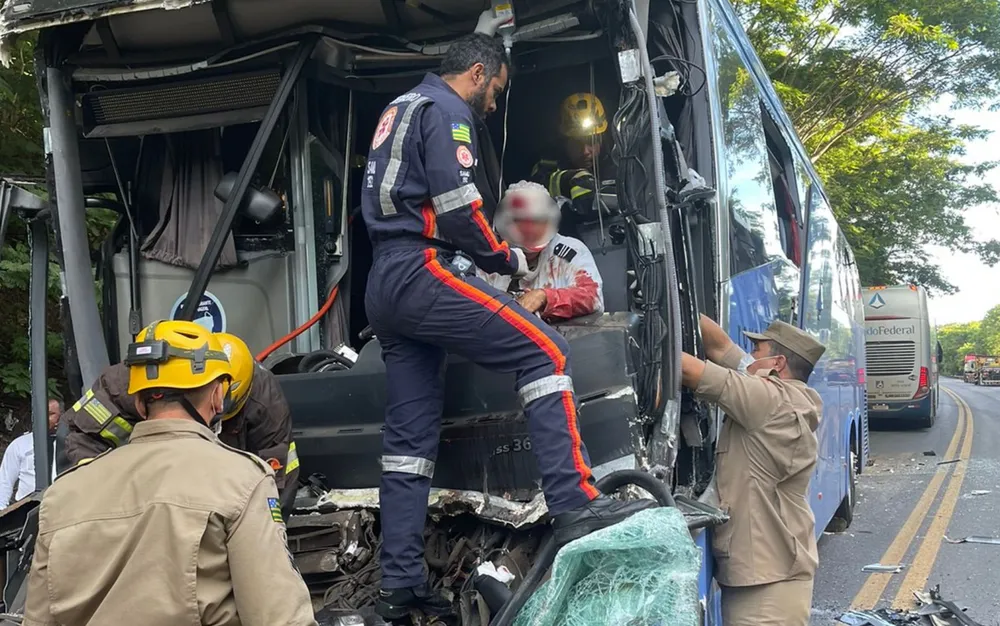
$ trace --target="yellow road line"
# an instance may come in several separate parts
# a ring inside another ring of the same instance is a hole
[[[947,393],[952,396],[966,416],[966,430],[960,455],[964,462],[957,464],[952,474],[938,510],[929,527],[922,543],[907,573],[893,602],[894,607],[911,607],[913,603],[912,591],[923,591],[926,585],[959,498],[972,448],[974,420],[971,409],[966,402],[951,391],[946,389]]]
[[[913,510],[879,561],[885,564],[898,564],[904,558],[938,494],[951,465],[939,465]],[[892,578],[892,574],[882,573],[872,573],[852,601],[851,608],[865,610],[873,609],[882,597],[886,587]],[[958,448],[967,420],[965,412],[960,410],[955,431],[942,460],[952,460]]]

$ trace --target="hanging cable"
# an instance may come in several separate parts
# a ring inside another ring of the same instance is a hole
[[[498,200],[503,197],[504,181],[504,174],[505,156],[507,147],[508,135],[508,118],[510,107],[510,96],[512,89],[512,79],[509,79],[505,95],[505,105],[503,124],[503,134],[501,154],[500,173],[499,189],[497,195]]]
[[[335,285],[331,291],[327,300],[317,313],[305,323],[290,333],[281,338],[260,352],[256,357],[257,361],[262,362],[275,351],[313,326],[328,313],[335,301],[339,291],[339,285]]]

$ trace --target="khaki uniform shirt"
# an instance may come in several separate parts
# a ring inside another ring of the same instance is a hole
[[[220,438],[226,445],[251,452],[265,460],[277,459],[275,480],[280,491],[287,484],[293,487],[297,485],[299,463],[292,436],[290,409],[274,374],[257,365],[250,393],[243,408],[237,415],[223,422]],[[109,449],[120,446],[128,441],[133,428],[142,420],[135,408],[135,396],[127,393],[129,373],[125,364],[117,364],[106,369],[95,382],[91,389],[63,415],[62,419],[68,422],[69,431],[65,445],[65,451],[71,466],[86,458],[92,458]]]
[[[128,444],[63,473],[45,494],[40,508],[39,531],[29,578],[24,622],[26,626],[138,625],[149,626],[234,626],[315,625],[309,594],[287,551],[285,528],[280,515],[272,470],[258,457],[223,446],[210,429],[189,419],[161,419],[137,424]]]
[[[755,376],[735,371],[747,355],[735,345],[719,365],[708,362],[696,394],[718,404],[726,414],[717,443],[716,476],[720,500],[731,519],[713,533],[712,545],[717,564],[717,581],[726,586],[751,586],[781,581],[812,579],[819,563],[814,532],[815,522],[808,500],[809,481],[817,462],[818,443],[815,433],[822,413],[822,401],[818,394],[803,382],[778,378],[765,371]]]

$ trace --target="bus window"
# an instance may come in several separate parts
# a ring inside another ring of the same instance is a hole
[[[733,275],[764,265],[777,256],[785,256],[781,242],[767,147],[757,87],[732,43],[729,34],[721,24],[714,25],[715,49],[718,56],[718,92],[721,98],[725,163],[719,165],[728,183],[727,201],[731,222],[731,271]]]
[[[795,162],[786,142],[777,125],[761,104],[761,110],[765,133],[770,173],[777,212],[781,245],[785,256],[797,266],[801,267],[802,231],[801,208],[795,174]]]
[[[835,241],[838,229],[832,213],[821,192],[814,186],[809,228],[808,269],[806,299],[801,308],[805,317],[805,328],[819,335],[830,328],[831,304],[833,297],[833,277],[836,250]]]

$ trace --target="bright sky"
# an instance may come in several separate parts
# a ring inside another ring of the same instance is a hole
[[[960,292],[954,295],[932,298],[930,304],[930,313],[935,323],[966,322],[980,320],[990,308],[1000,303],[1000,290],[996,287],[1000,279],[1000,265],[990,269],[973,254],[957,254],[939,246],[928,246],[927,253],[939,263],[944,278],[959,288]],[[931,108],[931,113],[940,113],[952,115],[958,123],[975,125],[994,132],[988,139],[969,144],[965,159],[971,163],[995,160],[1000,160],[1000,112],[960,110],[949,111],[950,102],[944,99]],[[1000,238],[1000,206],[975,206],[967,210],[966,219],[977,239]],[[996,168],[983,179],[1000,189],[1000,168]]]

